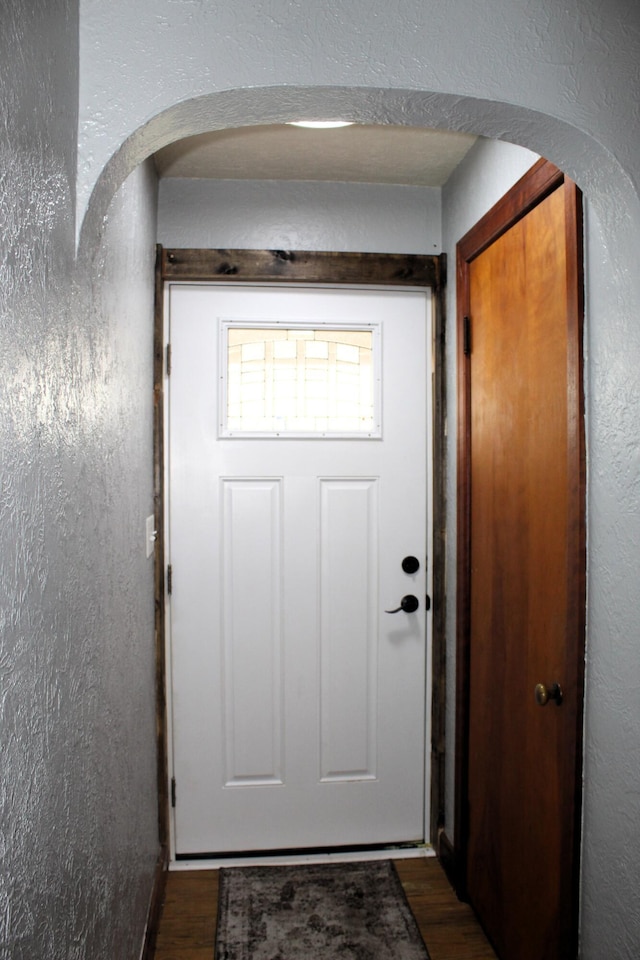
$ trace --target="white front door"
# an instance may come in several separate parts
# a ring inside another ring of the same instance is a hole
[[[168,386],[168,560],[173,574],[169,601],[173,775],[175,779],[174,852],[178,855],[421,841],[424,837],[427,493],[429,294],[414,291],[169,284],[167,298],[172,363]],[[418,611],[391,613],[408,594],[418,599]],[[406,573],[401,563],[409,556],[419,560],[419,571]]]

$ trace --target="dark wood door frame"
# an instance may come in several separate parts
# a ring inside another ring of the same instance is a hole
[[[585,482],[584,405],[582,391],[583,260],[581,199],[578,189],[551,163],[542,159],[461,239],[457,249],[457,357],[458,377],[457,400],[458,444],[457,473],[457,599],[455,814],[454,843],[446,842],[449,849],[448,871],[460,897],[466,897],[466,868],[468,837],[468,791],[471,579],[470,574],[471,487],[470,468],[471,386],[467,359],[469,330],[466,318],[471,315],[469,269],[470,263],[512,226],[555,190],[568,184],[570,213],[566,220],[567,284],[569,303],[570,344],[567,375],[569,384],[576,386],[569,394],[569,465],[572,472],[574,514],[571,519],[578,536],[579,548],[570,559],[566,576],[577,585],[577,600],[569,612],[572,625],[572,662],[579,701],[570,722],[575,725],[576,747],[575,781],[573,785],[575,823],[571,848],[571,866],[573,881],[573,922],[577,932],[582,760],[582,717],[585,617]]]
[[[433,597],[431,776],[430,839],[435,844],[444,821],[445,703],[445,587],[444,580],[445,512],[444,460],[445,446],[445,306],[446,256],[304,251],[289,250],[167,249],[157,246],[154,351],[154,511],[157,530],[155,576],[157,740],[158,812],[160,844],[167,851],[169,840],[168,751],[166,705],[165,612],[166,575],[164,554],[164,381],[166,374],[166,359],[164,351],[164,284],[168,281],[209,281],[243,283],[284,283],[431,288],[434,300],[433,456],[433,540],[430,560],[433,564]]]

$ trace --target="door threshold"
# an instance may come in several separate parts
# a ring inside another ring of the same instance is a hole
[[[288,851],[279,853],[271,851],[263,853],[233,854],[203,858],[199,857],[191,859],[186,858],[174,859],[169,864],[169,871],[215,870],[224,867],[292,865],[315,863],[357,862],[381,860],[394,860],[436,857],[435,850],[430,844],[418,844],[373,848],[350,848],[346,850],[329,850],[313,852],[302,852]]]

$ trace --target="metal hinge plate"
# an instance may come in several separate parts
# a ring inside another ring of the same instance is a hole
[[[175,777],[172,777],[171,782],[171,807],[174,808],[176,807],[176,781]]]
[[[469,356],[471,353],[471,322],[469,316],[465,316],[463,319],[463,352],[465,356]]]

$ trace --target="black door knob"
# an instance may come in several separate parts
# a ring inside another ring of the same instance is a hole
[[[416,611],[419,606],[419,600],[413,595],[405,595],[402,599],[399,607],[393,610],[386,610],[387,613],[396,613],[402,611],[406,613],[411,613]]]
[[[412,556],[408,556],[403,559],[402,564],[402,568],[405,573],[410,574],[414,574],[419,570],[420,566],[420,562],[416,557]]]

